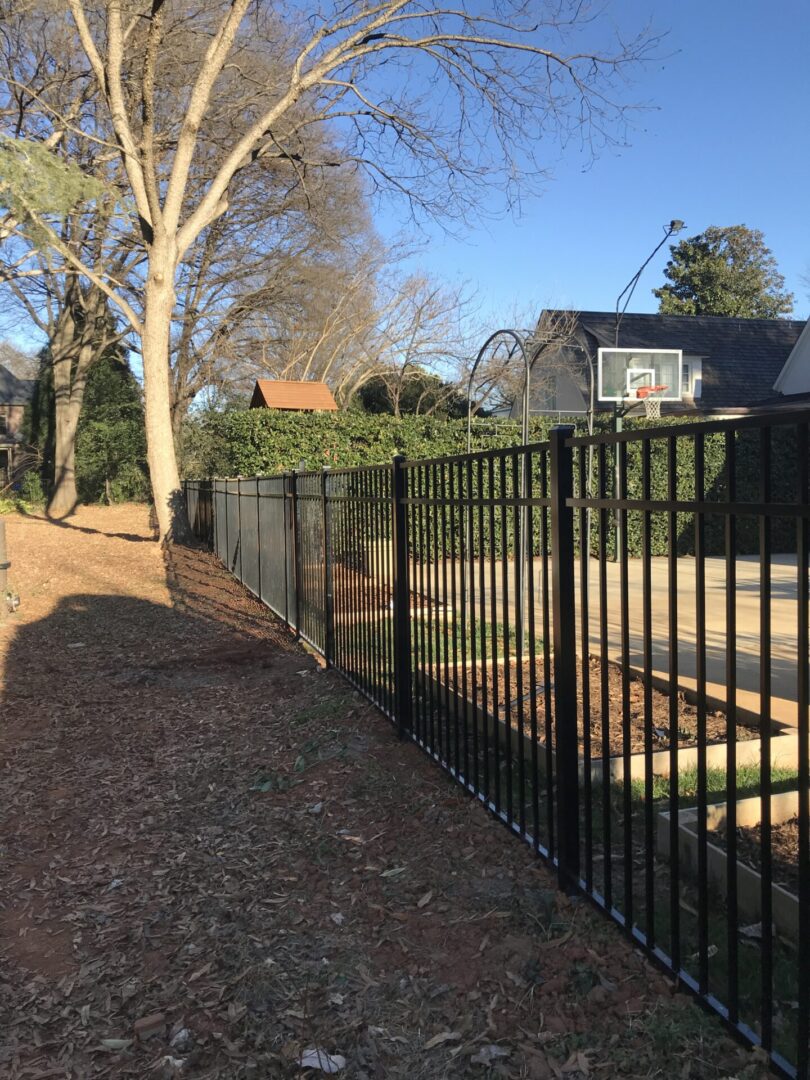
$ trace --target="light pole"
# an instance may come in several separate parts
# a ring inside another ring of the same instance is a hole
[[[679,219],[672,219],[668,225],[663,227],[664,235],[621,292],[616,299],[615,310],[614,349],[619,347],[619,335],[621,322],[637,285],[645,269],[664,244],[674,235],[680,232],[686,227],[684,222]],[[622,430],[622,423],[623,415],[618,402],[614,402],[614,430],[618,432]]]
[[[663,227],[664,235],[627,284],[616,298],[615,311],[614,348],[619,348],[619,335],[621,322],[637,285],[645,269],[657,253],[672,236],[680,232],[686,227],[681,219],[672,219],[668,225]],[[617,400],[613,405],[614,432],[622,431],[624,413],[620,404]],[[620,488],[619,463],[619,453],[617,445],[615,452],[615,496],[618,501]],[[621,540],[620,525],[620,513],[617,508],[616,515],[616,557],[618,561]]]
[[[685,223],[679,219],[673,219],[664,229],[664,236],[650,254],[617,297],[615,307],[615,320],[614,347],[619,348],[619,333],[621,321],[626,311],[635,289],[646,267],[665,243],[674,235],[682,231],[685,227]]]

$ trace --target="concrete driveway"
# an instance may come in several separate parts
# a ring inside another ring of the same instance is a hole
[[[751,721],[761,716],[760,695],[761,640],[760,633],[760,563],[757,557],[739,557],[736,562],[736,634],[730,643],[726,631],[726,566],[724,558],[706,558],[706,647],[707,693],[711,704],[721,708],[726,702],[726,650],[731,647],[736,661],[738,711]],[[771,567],[771,668],[772,678],[771,719],[794,728],[798,725],[797,682],[798,601],[796,556],[774,555]],[[697,648],[696,619],[696,563],[694,558],[677,558],[677,616],[678,686],[689,694],[696,690]],[[653,678],[669,688],[669,607],[668,559],[652,558],[651,573]],[[643,667],[643,585],[641,560],[633,559],[628,564],[630,664],[635,670]],[[621,658],[621,610],[620,569],[618,563],[606,563],[608,657],[617,661]],[[591,654],[599,654],[599,563],[594,559],[589,561],[589,637]],[[508,618],[514,625],[515,605],[514,563],[508,562],[507,603],[503,599],[502,562],[496,564],[495,598],[498,622]],[[541,633],[541,560],[534,560],[535,621],[538,637]],[[582,632],[579,614],[581,606],[579,568],[577,564],[577,636]],[[486,602],[488,615],[492,596],[489,570],[486,566]],[[476,570],[476,609],[480,603]],[[453,573],[448,567],[448,582]]]
[[[727,574],[724,558],[706,558],[705,608],[707,693],[718,705],[726,705],[726,655],[730,649],[736,660],[738,709],[755,717],[761,716],[760,683],[762,644],[760,633],[760,560],[754,557],[741,557],[736,560],[736,632],[732,641],[728,639],[726,625]],[[792,727],[797,727],[798,609],[797,598],[798,576],[795,556],[774,556],[771,565],[771,658],[772,694],[770,712],[773,719]],[[697,684],[696,561],[692,558],[677,559],[677,610],[678,686],[693,692]],[[654,557],[651,568],[652,650],[654,678],[669,680],[669,608],[668,559]],[[629,561],[629,620],[630,663],[635,668],[643,665],[643,585],[641,560]],[[618,563],[607,564],[608,591],[608,633],[610,658],[619,659],[621,644],[620,576]],[[589,601],[591,651],[598,651],[598,563],[593,559],[590,566]]]

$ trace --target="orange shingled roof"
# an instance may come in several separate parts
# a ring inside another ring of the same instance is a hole
[[[292,381],[259,379],[256,383],[251,402],[250,408],[271,408],[289,410],[314,411],[336,411],[338,407],[330,389],[324,382],[308,381]]]

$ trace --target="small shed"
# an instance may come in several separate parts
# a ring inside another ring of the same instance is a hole
[[[294,381],[259,379],[256,383],[249,408],[267,408],[294,411],[337,411],[338,406],[330,389],[324,382],[314,381]]]

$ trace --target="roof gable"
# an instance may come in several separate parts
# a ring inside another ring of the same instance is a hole
[[[741,406],[775,397],[774,386],[806,325],[804,320],[726,318],[726,317],[626,313],[620,320],[618,342],[620,348],[681,349],[685,355],[703,357],[701,404],[706,407]],[[578,314],[579,334],[594,352],[600,347],[614,347],[616,339],[616,312],[583,311]]]
[[[259,379],[256,383],[250,405],[251,408],[270,408],[288,410],[313,411],[337,411],[337,404],[331,391],[325,382],[272,380]]]
[[[35,384],[35,380],[24,380],[20,379],[4,366],[0,364],[0,405],[23,405],[28,403],[33,395]]]

